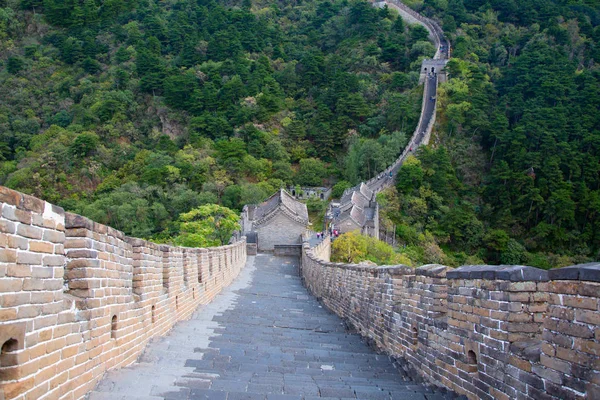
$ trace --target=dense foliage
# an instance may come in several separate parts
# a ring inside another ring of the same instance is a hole
[[[362,235],[357,231],[353,231],[341,235],[332,242],[332,261],[348,263],[357,263],[365,261],[369,261],[379,265],[411,264],[410,259],[398,253],[388,244],[371,237]]]
[[[418,120],[420,89],[417,85],[419,60],[434,53],[424,28],[409,26],[386,9],[377,9],[363,1],[353,0],[251,3],[207,0],[130,1],[118,0],[1,0],[0,9],[0,183],[48,200],[134,235],[167,239],[177,233],[179,215],[202,205],[216,203],[239,210],[242,204],[259,202],[284,184],[321,185],[328,179],[358,180],[367,178],[395,158]]]
[[[201,206],[186,213],[181,214],[180,219],[181,222],[179,235],[173,241],[178,245],[189,247],[202,247],[221,246],[229,243],[229,241],[234,232],[240,230],[239,216],[233,211],[226,207],[220,206],[216,204],[210,204]]]
[[[435,149],[423,149],[401,169],[396,193],[387,193],[388,217],[398,225],[398,234],[412,257],[424,262],[437,258],[454,265],[467,262],[467,253],[491,263],[526,264],[549,268],[600,258],[600,111],[600,6],[597,1],[573,1],[549,0],[535,1],[427,0],[411,4],[421,12],[440,19],[453,44],[453,57],[447,68],[452,79],[441,87],[439,96],[438,131]],[[438,247],[437,257],[428,257],[422,241],[428,236],[434,239],[425,242]]]

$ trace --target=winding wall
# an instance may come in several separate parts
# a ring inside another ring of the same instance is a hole
[[[187,319],[200,304],[206,304],[238,275],[246,260],[245,239],[231,245],[213,248],[187,248],[159,245],[139,239],[127,237],[121,232],[78,215],[66,213],[59,207],[0,186],[0,347],[0,399],[80,399],[93,388],[106,370],[131,364],[153,337],[164,335],[178,321]]]
[[[437,108],[437,96],[438,74],[430,74],[425,73],[422,106],[420,117],[416,128],[408,143],[401,154],[398,157],[388,168],[366,182],[369,188],[376,193],[394,184],[395,177],[406,158],[415,151],[419,146],[428,144],[430,139],[435,119]],[[442,30],[437,22],[428,18],[422,16],[398,0],[389,0],[381,2],[375,2],[374,5],[380,7],[386,5],[395,9],[400,13],[401,17],[412,23],[420,24],[428,30],[431,39],[436,47],[436,51],[433,60],[442,61],[449,59],[450,49],[450,43],[444,35]],[[424,63],[429,62],[426,59]]]
[[[326,262],[329,252],[329,237],[314,248],[304,243],[301,267],[301,275],[308,289],[330,309],[388,354],[406,359],[414,371],[431,383],[449,388],[472,399],[501,400],[516,399],[539,400],[600,399],[600,264],[587,264],[546,271],[524,266],[466,266],[454,269],[439,265],[426,265],[416,269],[405,266],[376,267]]]

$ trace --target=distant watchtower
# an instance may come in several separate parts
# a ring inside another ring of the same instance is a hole
[[[425,59],[422,63],[420,75],[419,83],[424,83],[426,77],[430,74],[437,74],[438,78],[438,82],[442,83],[447,81],[448,77],[445,67],[448,60],[440,59]]]

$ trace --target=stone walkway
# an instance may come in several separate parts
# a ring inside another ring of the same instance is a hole
[[[302,286],[298,273],[298,258],[264,255],[249,258],[247,266],[233,284],[225,290],[210,304],[199,308],[191,320],[179,323],[166,337],[159,338],[149,345],[138,363],[126,368],[109,372],[89,396],[89,400],[182,400],[186,399],[253,400],[369,399],[436,400],[455,398],[450,392],[444,394],[414,383],[385,356],[377,354],[363,343],[358,335],[348,333],[340,319],[323,308]]]

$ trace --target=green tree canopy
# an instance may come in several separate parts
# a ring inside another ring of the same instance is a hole
[[[226,207],[215,204],[207,204],[194,209],[186,213],[181,214],[179,219],[180,223],[180,234],[174,240],[177,245],[188,247],[202,247],[221,246],[227,244],[235,231],[240,229],[239,218],[237,213]]]

